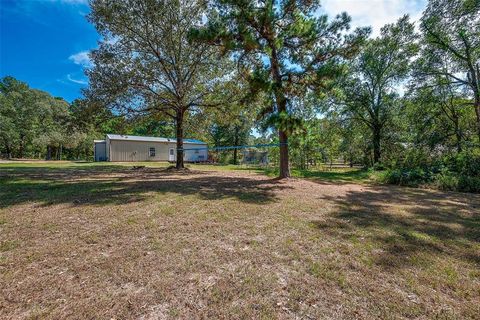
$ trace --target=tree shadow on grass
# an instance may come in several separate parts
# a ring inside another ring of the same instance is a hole
[[[425,253],[450,255],[471,263],[480,264],[480,253],[478,249],[480,241],[480,197],[477,195],[424,190],[387,186],[373,186],[360,191],[349,191],[343,196],[323,196],[319,198],[337,203],[337,209],[331,214],[327,220],[311,222],[320,230],[347,241],[362,239],[362,241],[373,243],[379,252],[375,257],[375,263],[387,267],[398,267],[411,264],[412,258],[418,253]]]
[[[107,166],[97,167],[48,169],[42,168],[17,168],[0,174],[0,208],[7,207],[28,202],[39,202],[45,205],[68,203],[75,205],[98,205],[121,204],[143,201],[155,194],[197,195],[200,199],[213,200],[218,200],[230,198],[239,200],[246,203],[261,204],[270,203],[276,199],[275,192],[289,187],[267,177],[226,176],[209,171],[189,171],[181,172],[166,170],[162,168],[146,168],[139,170],[133,170],[129,167]]]

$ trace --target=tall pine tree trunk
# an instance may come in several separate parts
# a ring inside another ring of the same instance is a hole
[[[177,141],[176,145],[177,149],[176,164],[176,169],[183,169],[184,167],[184,160],[183,139],[183,126],[184,114],[184,110],[185,109],[181,108],[177,111],[176,116],[176,141]]]
[[[276,50],[274,43],[271,47],[272,48],[272,52],[270,60],[271,64],[271,69],[273,78],[275,85],[274,91],[278,114],[287,113],[286,99],[283,90],[282,82],[279,63]],[[286,132],[279,128],[278,132],[279,136],[280,148],[280,167],[279,178],[289,178],[290,176],[289,164],[288,143],[288,137]]]
[[[280,153],[280,170],[279,177],[282,178],[286,178],[290,177],[289,163],[288,146],[288,139],[287,134],[283,131],[279,130]]]

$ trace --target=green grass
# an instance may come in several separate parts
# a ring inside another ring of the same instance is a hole
[[[363,183],[372,182],[372,173],[368,171],[363,169],[353,168],[344,168],[322,169],[295,169],[295,168],[291,170],[291,177],[302,178],[320,180],[331,182],[342,182]],[[277,176],[279,172],[277,168],[269,168],[263,169],[259,168],[255,170],[258,172],[262,172],[272,177]]]

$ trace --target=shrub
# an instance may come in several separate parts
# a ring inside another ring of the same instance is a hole
[[[467,152],[466,151],[453,155],[448,155],[442,159],[443,164],[448,167],[451,172],[455,172],[467,176],[480,177],[480,154],[473,152]]]
[[[380,175],[379,176],[380,183],[381,182],[389,184],[400,184],[402,174],[400,169],[388,169]]]
[[[407,169],[414,169],[421,168],[425,169],[429,167],[432,163],[431,155],[424,150],[422,149],[409,149],[405,154],[403,160],[400,165],[402,168]]]
[[[414,168],[410,170],[405,170],[403,176],[402,174],[402,179],[401,184],[404,185],[416,186],[423,183],[428,182],[428,175],[423,169],[419,168]]]
[[[441,168],[443,169],[439,172],[441,173],[436,174],[434,178],[434,186],[441,190],[453,191],[458,190],[459,181],[458,177],[454,176],[447,168]]]
[[[385,166],[382,163],[378,162],[376,163],[374,163],[373,167],[372,167],[374,171],[381,171],[385,170]]]
[[[468,176],[462,175],[459,177],[458,190],[459,191],[465,192],[480,193],[480,177]]]
[[[434,179],[434,185],[438,188],[442,190],[457,191],[477,193],[480,193],[480,177],[470,176],[449,171],[446,167],[441,172],[436,175]]]
[[[384,183],[401,185],[406,186],[417,186],[421,184],[425,183],[429,181],[429,174],[424,171],[423,169],[419,168],[414,168],[412,169],[388,169],[380,175],[380,181]]]
[[[409,150],[405,154],[402,160],[398,159],[389,164],[387,169],[378,175],[380,182],[408,186],[417,186],[423,184],[429,184],[442,190],[446,190],[468,192],[480,192],[480,152],[472,150],[466,151],[456,154],[447,155],[443,157],[431,158],[428,154],[421,150]],[[373,166],[372,170],[380,170]]]

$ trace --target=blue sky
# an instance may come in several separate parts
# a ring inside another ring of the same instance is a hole
[[[86,1],[74,0],[67,1],[41,0],[0,0],[0,77],[10,75],[29,84],[33,88],[46,91],[55,96],[60,96],[70,101],[80,96],[80,88],[85,87],[87,80],[83,72],[83,64],[88,63],[87,56],[82,52],[96,47],[99,36],[92,25],[86,20],[85,16],[89,9]]]
[[[82,69],[89,64],[87,51],[96,47],[99,36],[91,24],[86,20],[85,16],[89,11],[87,0],[0,0],[0,78],[9,75],[28,83],[31,87],[49,92],[53,95],[62,97],[69,101],[81,97],[80,89],[87,86],[87,80]],[[323,11],[332,16],[346,10],[352,17],[352,26],[359,26],[371,25],[373,29],[373,35],[377,35],[380,29],[384,24],[393,22],[404,14],[409,13],[413,19],[418,19],[425,6],[426,0],[322,0]]]

